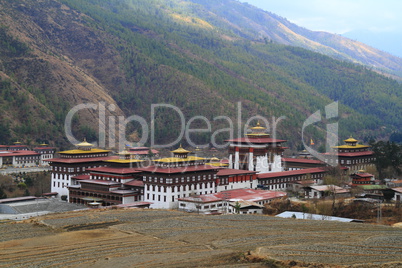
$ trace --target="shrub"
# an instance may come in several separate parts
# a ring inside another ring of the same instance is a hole
[[[17,187],[21,190],[23,190],[27,189],[27,185],[23,182],[19,182],[21,183],[18,183]]]

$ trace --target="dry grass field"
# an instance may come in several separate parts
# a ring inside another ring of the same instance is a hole
[[[402,229],[388,226],[366,224],[284,219],[259,215],[231,215],[207,216],[175,211],[124,209],[120,210],[98,210],[71,212],[43,216],[23,222],[0,224],[0,267],[213,267],[354,267],[402,267]]]

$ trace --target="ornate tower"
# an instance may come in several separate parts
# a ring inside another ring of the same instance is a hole
[[[231,142],[229,149],[229,168],[256,171],[259,173],[278,172],[282,171],[282,165],[281,160],[283,152],[285,148],[280,145],[287,140],[272,139],[266,131],[266,127],[261,126],[259,121],[256,126],[250,128],[251,132],[244,137],[227,141]]]

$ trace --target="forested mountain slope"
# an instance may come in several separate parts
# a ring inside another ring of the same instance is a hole
[[[179,134],[181,121],[177,113],[167,109],[159,109],[151,122],[151,104],[165,103],[178,107],[187,120],[194,116],[203,116],[213,122],[212,130],[230,127],[225,120],[212,120],[217,116],[228,116],[236,123],[238,112],[238,102],[241,102],[243,124],[251,116],[258,114],[268,118],[286,116],[277,129],[281,138],[289,139],[289,146],[300,146],[302,123],[314,112],[335,101],[340,102],[339,121],[341,139],[352,134],[362,138],[386,134],[401,128],[402,86],[395,81],[352,63],[342,62],[301,48],[279,44],[271,38],[255,40],[244,31],[244,26],[236,23],[242,18],[222,19],[216,3],[231,11],[241,7],[245,10],[253,10],[264,17],[268,13],[234,1],[125,0],[114,0],[22,0],[10,1],[0,0],[1,29],[0,52],[0,107],[2,115],[0,122],[0,140],[4,143],[17,139],[34,142],[56,140],[58,145],[68,147],[63,128],[65,115],[72,107],[81,103],[106,103],[106,116],[142,116],[150,125],[155,124],[155,137],[158,144],[174,141]],[[74,119],[75,135],[95,140],[98,128],[98,109],[79,113]],[[324,140],[325,121],[307,129],[308,135],[319,142]],[[133,141],[143,133],[137,124],[127,128],[127,134]],[[208,143],[212,133],[206,132],[191,138],[200,144]],[[199,119],[191,127],[206,127]],[[216,139],[221,140],[228,137],[228,132],[223,132]]]

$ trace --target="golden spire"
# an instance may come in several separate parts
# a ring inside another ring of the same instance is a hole
[[[261,125],[259,121],[258,121],[256,125],[256,126],[248,128],[251,130],[251,133],[245,134],[249,137],[269,137],[269,135],[270,134],[266,133],[266,128]]]
[[[261,126],[260,122],[258,120],[256,126],[249,128],[252,130],[265,130],[266,128]]]
[[[349,143],[355,143],[359,141],[355,139],[352,137],[352,136],[351,134],[350,138],[349,138],[345,140],[344,141],[344,142]]]
[[[93,144],[87,142],[85,137],[83,141],[84,142],[82,142],[78,144],[75,145],[78,147],[93,147]]]
[[[190,153],[191,151],[186,150],[183,148],[181,144],[180,143],[180,147],[177,149],[173,151],[170,152],[175,153],[180,153],[178,154],[182,153],[182,154],[186,153]]]

